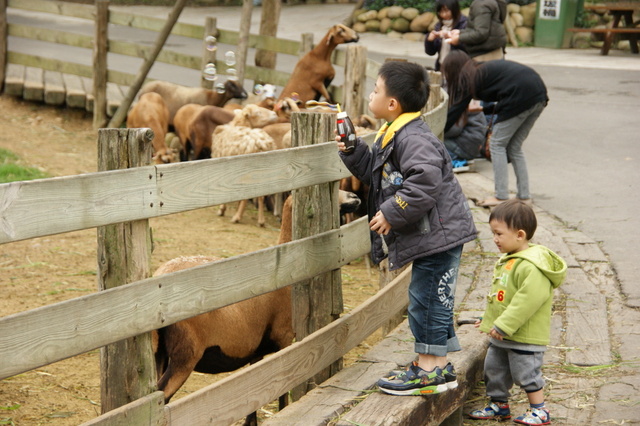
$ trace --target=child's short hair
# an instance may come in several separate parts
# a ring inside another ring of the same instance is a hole
[[[537,228],[537,220],[534,212],[532,208],[521,200],[515,199],[511,199],[500,204],[494,208],[489,217],[489,222],[494,220],[503,222],[512,230],[519,230],[521,229],[525,231],[527,240],[531,240]]]
[[[429,78],[425,67],[412,62],[398,61],[391,60],[384,63],[380,68],[378,73],[379,77],[384,80],[386,88],[386,95],[397,99],[404,113],[421,111],[426,104],[429,96]]]

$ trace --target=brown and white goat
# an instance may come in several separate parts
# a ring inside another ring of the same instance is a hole
[[[156,93],[151,92],[140,96],[139,101],[132,107],[127,116],[126,124],[127,128],[149,128],[153,131],[154,135],[152,143],[154,153],[153,159],[156,164],[170,163],[176,161],[176,151],[166,146],[165,139],[168,129],[169,111],[162,97]]]
[[[169,110],[169,124],[173,125],[175,115],[179,108],[187,104],[191,103],[203,105],[212,105],[222,107],[231,99],[246,99],[248,95],[242,86],[237,81],[227,80],[224,85],[224,92],[220,93],[214,90],[198,87],[188,87],[169,82],[156,80],[143,85],[139,93],[142,94],[150,92],[154,92],[160,94],[164,100]]]
[[[180,108],[177,112],[174,118],[174,128],[181,144],[180,157],[181,161],[195,160],[211,158],[211,152],[212,136],[213,132],[218,125],[226,124],[232,121],[235,116],[234,112],[218,106],[191,104],[187,104]]]
[[[289,80],[283,89],[278,99],[286,97],[292,97],[295,92],[303,105],[309,100],[319,100],[322,95],[328,102],[333,102],[327,90],[335,75],[335,70],[331,61],[331,56],[337,45],[345,43],[357,42],[359,38],[358,34],[352,29],[342,24],[336,24],[330,28],[328,32],[316,46],[299,60],[294,69]]]
[[[155,356],[159,390],[165,393],[165,403],[169,401],[188,378],[192,371],[212,374],[233,371],[249,363],[257,362],[269,353],[275,352],[291,344],[295,336],[292,322],[291,290],[289,286],[184,320],[152,332],[152,345]],[[220,260],[219,258],[203,256],[187,256],[173,259],[161,265],[152,275],[158,276]],[[290,196],[285,204],[278,244],[286,243],[292,241],[292,204]],[[340,191],[339,200],[341,211],[357,208],[360,202],[356,195]],[[255,424],[255,413],[247,417],[246,424]],[[281,409],[285,399],[281,398]]]

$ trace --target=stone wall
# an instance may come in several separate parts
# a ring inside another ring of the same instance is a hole
[[[377,11],[361,9],[354,10],[353,29],[359,32],[378,32],[386,34],[390,37],[400,38],[417,41],[423,41],[427,33],[432,30],[438,21],[435,13],[427,12],[420,14],[416,8],[403,8],[399,6],[390,6]],[[509,31],[510,43],[527,44],[533,44],[533,30],[535,19],[536,2],[534,1],[526,6],[514,4],[508,4],[509,22],[504,24],[513,31]],[[468,16],[469,8],[461,10],[463,14]]]

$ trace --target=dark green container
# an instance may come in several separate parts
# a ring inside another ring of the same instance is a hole
[[[571,33],[566,30],[569,28],[574,27],[578,11],[583,6],[583,0],[537,0],[536,15],[534,34],[534,44],[536,47],[559,48],[569,48],[571,41]]]

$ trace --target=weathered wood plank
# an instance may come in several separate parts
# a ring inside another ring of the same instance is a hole
[[[77,108],[86,108],[86,97],[87,95],[82,80],[79,76],[68,74],[62,74],[63,81],[65,88],[65,102],[68,107]]]
[[[9,35],[19,37],[35,40],[84,48],[88,49],[92,49],[93,45],[93,37],[59,30],[50,27],[44,28],[40,28],[32,26],[17,24],[12,24],[8,26]]]
[[[350,411],[342,416],[335,424],[339,426],[351,426],[355,424],[370,425],[404,425],[408,426],[419,425],[438,425],[463,405],[469,393],[482,376],[484,360],[488,343],[488,335],[479,335],[477,330],[471,326],[465,326],[458,329],[457,333],[463,347],[462,351],[449,354],[448,358],[456,367],[458,387],[443,393],[422,398],[399,397],[377,392],[370,394]]]
[[[93,93],[93,81],[88,78],[81,78],[84,88],[86,95],[86,110],[89,112],[93,112],[95,100]]]
[[[327,233],[174,273],[147,279],[112,289],[9,316],[0,319],[0,379],[14,375],[130,337],[138,335],[214,309],[290,285],[328,271],[337,269],[354,259],[345,257],[341,248],[351,244],[350,238],[357,233],[366,233],[366,221],[361,221],[359,225]],[[361,256],[369,250],[368,242],[357,248],[353,246],[344,250]],[[376,315],[387,315],[391,308],[385,307]],[[333,360],[350,350],[354,346],[350,346]],[[358,344],[359,340],[348,344]]]
[[[167,405],[167,415],[171,417],[172,424],[181,425],[206,424],[211,420],[211,413],[216,413],[216,424],[230,424],[252,412],[286,392],[295,385],[312,376],[330,364],[371,334],[387,321],[389,317],[404,305],[407,295],[410,270],[406,270],[396,280],[348,314],[331,323],[327,326],[271,356],[224,379]]]
[[[566,361],[572,364],[584,366],[597,365],[606,365],[612,363],[611,344],[608,329],[607,304],[605,296],[598,291],[598,289],[581,268],[569,268],[566,281],[560,288],[567,296],[565,308],[566,312],[566,339],[565,344],[569,349],[566,355]]]
[[[0,243],[94,227],[112,223],[155,217],[286,191],[346,177],[349,173],[337,156],[334,143],[329,142],[320,145],[187,163],[178,163],[41,180],[0,184],[0,217]],[[237,176],[233,181],[227,178],[231,175]]]
[[[20,64],[8,63],[6,69],[6,75],[4,85],[4,93],[14,96],[22,96],[24,88],[25,66]]]
[[[29,67],[33,67],[45,70],[58,71],[64,73],[72,74],[90,78],[92,75],[92,70],[91,66],[63,61],[56,59],[42,57],[10,51],[9,50],[8,57],[9,62],[13,64],[21,64]]]
[[[165,424],[164,409],[164,392],[158,391],[136,400],[131,403],[108,412],[81,425],[85,426],[115,426],[136,425],[161,426]]]
[[[370,350],[365,353],[357,363],[339,372],[297,401],[263,422],[262,426],[290,426],[298,424],[308,426],[319,425],[326,425],[328,421],[347,411],[356,404],[356,399],[374,387],[376,380],[391,370],[407,365],[413,361],[416,356],[413,350],[413,337],[405,321]]]
[[[121,87],[116,84],[111,82],[107,82],[107,115],[111,117],[115,114],[124,97]]]
[[[54,71],[44,71],[44,100],[46,104],[53,105],[60,105],[64,104],[66,95],[62,74]]]
[[[13,8],[62,15],[91,20],[93,19],[93,9],[91,6],[75,3],[51,0],[9,0],[8,5]]]
[[[44,100],[44,70],[40,68],[26,67],[25,74],[25,81],[23,91],[23,99],[31,101],[40,101],[40,102]]]
[[[156,390],[157,381],[151,333],[147,332],[103,346],[100,354],[101,412],[105,413],[150,394]],[[151,277],[151,263],[152,239],[148,219],[112,224],[98,228],[97,254],[98,262],[97,281],[99,290],[103,291]],[[103,171],[141,167],[151,164],[153,132],[149,129],[111,129],[99,129],[98,136],[98,170]]]

